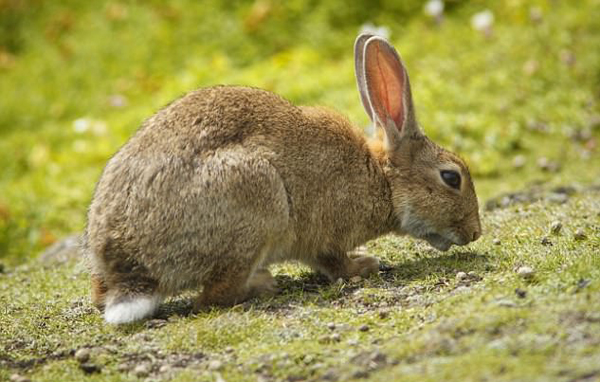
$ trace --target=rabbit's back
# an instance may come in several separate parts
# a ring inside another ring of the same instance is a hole
[[[363,139],[354,133],[349,122],[338,114],[322,109],[296,107],[277,95],[258,89],[234,87],[214,87],[192,92],[164,108],[148,120],[124,147],[109,161],[100,180],[89,212],[88,235],[92,253],[99,257],[104,268],[127,257],[147,268],[152,276],[162,281],[164,289],[181,289],[199,284],[206,274],[215,272],[215,267],[241,266],[239,257],[228,263],[228,254],[260,249],[248,263],[257,262],[256,256],[265,256],[264,262],[294,258],[303,260],[322,251],[348,250],[374,235],[368,221],[373,218],[373,227],[390,206],[389,200],[381,198],[382,189],[386,190],[380,167],[375,165]],[[346,219],[347,211],[363,219]]]

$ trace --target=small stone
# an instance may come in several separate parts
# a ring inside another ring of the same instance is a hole
[[[527,294],[527,291],[520,288],[516,288],[515,290],[515,294],[520,298],[525,298]]]
[[[498,238],[494,238],[492,241],[493,244],[495,245],[499,245],[501,244],[501,240]]]
[[[364,370],[359,370],[357,371],[356,371],[350,376],[354,379],[363,379],[368,377],[369,376],[369,372]]]
[[[560,169],[560,164],[545,157],[540,157],[537,162],[538,167],[542,170],[548,172],[558,172]]]
[[[551,192],[546,196],[546,200],[549,202],[556,204],[562,204],[566,203],[569,199],[569,195],[564,193],[559,193]]]
[[[137,365],[133,370],[134,375],[139,378],[144,378],[148,376],[150,372],[150,368],[148,364],[139,364],[141,365]]]
[[[333,322],[329,322],[327,325],[327,327],[328,329],[333,331],[334,330],[336,329],[336,324]]]
[[[558,235],[562,229],[563,226],[561,222],[559,221],[553,221],[550,226],[550,232],[555,235]]]
[[[517,273],[521,278],[528,279],[532,278],[535,274],[535,273],[534,269],[528,266],[523,266],[519,268],[518,267]]]
[[[80,363],[84,363],[88,361],[90,358],[90,350],[86,348],[81,348],[76,351],[74,356],[76,360]]]
[[[517,306],[515,302],[511,300],[505,299],[495,302],[500,306],[505,307],[515,307]]]
[[[585,240],[587,237],[585,233],[582,229],[577,229],[575,233],[574,234],[574,239],[577,240]]]
[[[225,353],[230,354],[235,352],[235,348],[230,346],[229,346],[224,349]]]
[[[218,371],[222,369],[223,369],[224,365],[223,362],[222,362],[218,360],[213,360],[209,362],[208,366],[208,370],[214,371]]]
[[[117,370],[122,373],[127,372],[131,369],[130,365],[129,365],[126,363],[122,363],[118,365]]]
[[[26,377],[22,376],[18,374],[12,374],[10,377],[10,381],[13,382],[32,382]]]
[[[357,329],[362,332],[366,332],[370,330],[370,327],[368,325],[364,324],[362,325]]]
[[[145,322],[145,324],[146,328],[151,329],[155,329],[160,328],[166,325],[168,321],[164,319],[152,319]]]
[[[467,273],[460,271],[462,272],[457,272],[456,277],[456,281],[460,282],[466,279],[467,279],[468,276]]]
[[[166,364],[164,364],[159,368],[159,372],[164,374],[165,373],[169,373],[172,369],[170,365]]]
[[[314,362],[315,361],[315,357],[312,355],[308,354],[303,358],[303,362],[306,364],[309,364]]]
[[[93,363],[87,362],[86,363],[82,363],[78,366],[84,373],[89,374],[98,373],[101,371],[101,367]]]
[[[552,246],[553,244],[548,237],[545,236],[541,239],[540,243],[545,246]]]
[[[341,340],[341,335],[338,333],[333,333],[330,337],[331,341],[334,342],[340,342]]]
[[[350,278],[350,282],[354,283],[358,283],[362,281],[362,277],[358,275],[357,275],[355,276],[354,276]]]
[[[321,377],[321,379],[326,381],[330,381],[334,382],[339,380],[339,374],[334,368],[327,370]]]

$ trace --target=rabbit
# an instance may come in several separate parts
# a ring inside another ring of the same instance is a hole
[[[267,266],[289,260],[302,262],[333,280],[379,272],[378,259],[350,253],[359,245],[388,233],[414,236],[442,251],[477,240],[481,233],[477,198],[467,165],[456,155],[440,147],[426,137],[417,123],[407,72],[396,50],[384,38],[362,33],[355,42],[355,69],[360,98],[370,119],[384,130],[385,142],[369,143],[344,116],[326,108],[296,106],[272,92],[249,87],[217,86],[192,91],[148,118],[126,144],[109,160],[97,184],[89,210],[84,242],[91,272],[92,300],[108,324],[123,324],[152,317],[165,297],[190,289],[199,292],[192,305],[195,312],[214,306],[230,306],[257,296],[275,293],[276,284]]]

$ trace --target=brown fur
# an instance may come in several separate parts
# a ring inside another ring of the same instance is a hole
[[[371,257],[348,257],[347,253],[359,245],[389,232],[419,236],[420,232],[411,220],[417,215],[430,230],[455,230],[461,244],[469,243],[480,230],[476,198],[467,168],[460,159],[418,134],[402,140],[396,149],[371,148],[344,116],[323,108],[297,107],[275,94],[254,88],[220,86],[193,91],[161,110],[145,122],[135,135],[110,159],[99,181],[89,210],[86,241],[92,269],[93,301],[99,307],[133,296],[174,294],[186,289],[203,289],[194,306],[198,309],[211,305],[231,305],[253,296],[274,291],[274,282],[266,267],[271,263],[297,259],[333,279],[364,275],[378,271],[378,261]],[[438,168],[449,165],[459,168],[465,181],[460,192],[450,189],[439,180]]]

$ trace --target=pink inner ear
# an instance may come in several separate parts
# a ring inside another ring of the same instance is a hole
[[[386,118],[391,118],[395,123],[398,130],[402,130],[405,116],[404,108],[405,72],[395,53],[388,47],[378,41],[372,41],[367,44],[365,55],[365,69],[371,103],[379,118],[382,123],[386,123]]]

